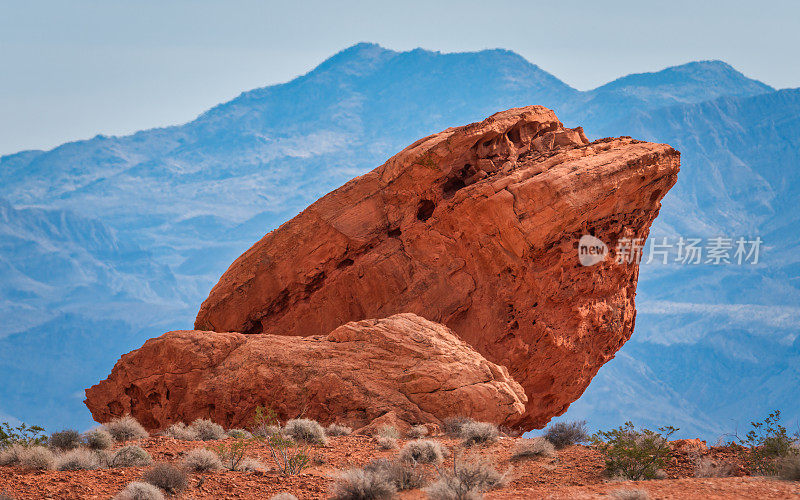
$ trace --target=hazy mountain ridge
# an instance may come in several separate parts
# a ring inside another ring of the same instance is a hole
[[[206,112],[188,124],[144,131],[125,137],[103,137],[66,144],[47,152],[29,151],[0,158],[0,180],[12,205],[73,212],[84,219],[100,219],[123,245],[145,249],[133,259],[111,256],[101,262],[136,285],[131,301],[118,308],[123,321],[132,315],[189,328],[198,305],[230,262],[256,240],[326,192],[377,165],[419,138],[448,127],[478,120],[498,110],[535,103],[551,107],[568,126],[583,125],[590,136],[623,135],[669,143],[683,152],[683,170],[657,221],[653,235],[775,235],[769,255],[780,255],[780,268],[715,269],[643,267],[638,302],[653,302],[652,311],[639,315],[637,332],[618,360],[609,363],[569,415],[592,409],[586,417],[598,426],[619,423],[635,413],[645,423],[674,423],[692,433],[717,433],[719,417],[706,414],[697,394],[675,389],[682,386],[654,357],[663,354],[690,361],[680,349],[695,344],[712,355],[691,360],[724,369],[731,351],[718,343],[727,326],[747,333],[733,341],[741,349],[760,339],[753,332],[769,327],[781,346],[796,332],[793,322],[782,328],[755,318],[747,327],[724,311],[710,320],[698,312],[658,313],[660,303],[681,300],[706,304],[779,303],[791,308],[800,305],[800,298],[788,277],[798,273],[793,204],[798,190],[796,175],[782,176],[780,165],[797,165],[797,91],[778,91],[744,76],[719,60],[691,63],[658,72],[627,76],[588,92],[579,92],[511,51],[497,50],[460,54],[442,54],[421,50],[400,53],[361,43],[335,55],[310,72],[287,83],[249,91]],[[96,322],[91,325],[121,339],[98,354],[98,366],[109,367],[138,330]],[[678,327],[705,329],[707,334],[693,336],[676,329],[674,350],[651,344],[664,331]],[[63,424],[85,425],[87,415],[78,400],[70,400]],[[90,298],[115,294],[88,287],[77,304],[88,312],[97,307]],[[172,314],[153,313],[148,287],[171,308]],[[35,306],[50,310],[46,319],[55,318],[66,308],[55,298]],[[598,395],[616,394],[615,412],[598,408]],[[0,262],[19,260],[20,245],[2,248]],[[632,397],[645,398],[657,407],[633,413]],[[8,351],[23,350],[23,337],[34,330],[9,337]],[[30,305],[24,294],[9,302],[8,297],[26,288],[20,284],[16,292],[3,292],[4,303]],[[2,411],[27,419],[22,407],[3,406]],[[69,255],[75,266],[91,269],[97,264]],[[30,314],[22,308],[2,312],[3,319]],[[16,274],[12,282],[20,283],[36,269]]]

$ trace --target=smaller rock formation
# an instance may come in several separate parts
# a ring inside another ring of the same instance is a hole
[[[382,418],[414,424],[437,423],[447,416],[466,414],[480,420],[501,424],[519,418],[524,412],[527,399],[521,386],[510,377],[506,368],[489,362],[447,328],[410,313],[348,323],[323,336],[302,337],[261,334],[220,333],[201,331],[175,331],[147,341],[141,348],[125,355],[119,360],[107,379],[86,390],[86,404],[96,421],[100,423],[129,412],[149,429],[162,429],[177,421],[191,421],[199,417],[209,418],[228,427],[241,427],[250,424],[256,407],[265,406],[274,409],[283,420],[302,415],[324,423],[341,422],[358,428]]]

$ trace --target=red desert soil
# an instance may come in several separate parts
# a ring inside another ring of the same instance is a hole
[[[506,487],[486,494],[488,499],[534,498],[571,499],[610,498],[610,492],[621,489],[645,489],[653,499],[717,499],[744,498],[777,499],[800,497],[800,484],[762,477],[692,478],[697,455],[675,452],[667,469],[668,479],[635,482],[607,480],[602,474],[603,460],[599,453],[589,447],[573,446],[560,451],[556,459],[540,458],[510,461],[515,439],[502,438],[493,445],[473,449],[469,452],[493,459],[500,471],[512,468],[512,480]],[[282,477],[272,470],[253,472],[224,472],[192,474],[188,491],[172,498],[185,499],[266,499],[279,492],[291,492],[301,500],[327,498],[337,471],[351,467],[362,466],[374,458],[392,458],[397,451],[379,451],[372,438],[358,435],[331,438],[329,447],[312,447],[310,453],[317,463],[298,476]],[[145,468],[122,468],[79,472],[31,471],[9,467],[0,467],[0,492],[5,492],[18,499],[109,499],[127,484],[140,478]],[[164,437],[154,437],[138,443],[152,454],[155,461],[179,462],[186,451],[199,447],[212,446],[216,443],[186,442]],[[269,469],[271,463],[268,448],[260,444],[252,446],[250,455],[257,458]],[[712,448],[703,454],[717,460],[736,460],[727,448]],[[425,499],[425,494],[420,489],[399,494],[401,499]],[[462,450],[457,440],[435,437],[452,450]],[[429,472],[433,478],[435,471],[431,468]]]

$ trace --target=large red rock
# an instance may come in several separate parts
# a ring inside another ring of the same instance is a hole
[[[196,318],[195,329],[304,336],[324,334],[349,321],[411,312],[448,326],[490,360],[506,366],[528,394],[527,412],[516,423],[525,428],[541,427],[581,395],[598,369],[612,357],[633,332],[638,263],[615,264],[615,246],[625,238],[645,238],[660,207],[660,200],[676,181],[680,154],[669,146],[621,138],[588,142],[581,130],[564,128],[552,111],[539,105],[500,112],[479,123],[453,128],[417,141],[379,167],[321,198],[292,220],[268,234],[234,262],[213,289]],[[594,235],[610,246],[607,260],[589,268],[579,265],[577,243],[583,233]]]
[[[389,419],[396,424],[439,424],[443,417],[466,413],[486,421],[506,423],[519,417],[524,411],[526,398],[522,387],[511,378],[505,368],[489,362],[445,327],[412,314],[400,314],[388,318],[348,323],[323,336],[303,337],[191,331],[175,331],[147,341],[143,347],[122,357],[106,380],[86,390],[86,403],[96,421],[102,422],[129,413],[150,429],[162,429],[175,422],[188,422],[200,417],[209,418],[230,428],[250,425],[257,406],[271,407],[285,420],[302,415],[324,423],[341,422],[357,427]]]

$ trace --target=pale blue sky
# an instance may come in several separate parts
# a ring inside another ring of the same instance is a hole
[[[358,2],[353,1],[157,0],[0,0],[0,155],[33,148],[48,149],[66,141],[87,138],[99,133],[124,134],[140,129],[185,122],[210,107],[249,89],[285,81],[309,70],[335,52],[360,41],[375,42],[396,51],[419,47],[447,52],[500,47],[513,50],[578,89],[589,89],[627,73],[649,71],[694,60],[722,59],[748,75],[780,88],[800,86],[800,2],[712,1],[644,1],[536,2],[495,0]]]

